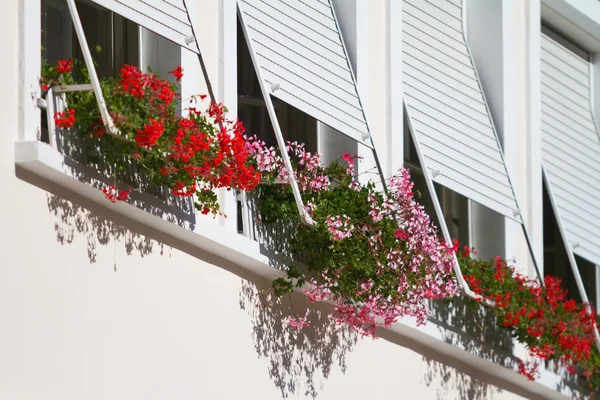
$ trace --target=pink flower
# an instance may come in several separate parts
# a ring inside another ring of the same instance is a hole
[[[352,231],[354,230],[354,226],[350,223],[350,219],[345,215],[341,216],[337,216],[333,218],[330,216],[327,217],[326,222],[329,232],[331,235],[333,240],[338,241],[352,236]]]
[[[307,318],[309,314],[309,310],[307,308],[305,315],[301,317],[297,315],[294,317],[289,317],[287,322],[289,326],[297,332],[303,328],[310,325],[310,324],[307,319]]]

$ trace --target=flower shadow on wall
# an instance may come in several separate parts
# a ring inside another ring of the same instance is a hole
[[[77,133],[67,130],[60,130],[57,139],[57,145],[59,152],[66,156],[63,167],[68,175],[83,183],[99,190],[113,184],[111,176],[116,176],[119,188],[134,187],[136,191],[129,196],[127,202],[148,213],[190,230],[194,230],[196,219],[191,199],[172,195],[169,190],[149,184],[144,171],[131,165],[129,169],[123,172],[114,171],[111,165],[104,163],[102,157],[92,162],[90,158],[92,153],[86,139]],[[69,200],[55,194],[47,194],[48,210],[57,217],[55,227],[58,243],[69,244],[74,240],[75,234],[86,234],[88,258],[91,264],[97,262],[97,245],[109,245],[111,241],[116,242],[123,241],[128,255],[138,252],[140,256],[150,255],[156,242],[144,236],[127,229],[112,221],[77,204],[77,200],[66,194],[65,195]],[[160,255],[164,253],[164,244],[160,244]]]
[[[513,348],[513,342],[509,331],[499,328],[495,323],[495,316],[488,308],[483,306],[473,309],[460,295],[451,301],[439,300],[430,302],[430,322],[436,325],[441,334],[444,341],[455,347],[461,348],[490,362],[510,368],[514,367],[517,363],[517,359],[512,356]],[[457,392],[457,398],[479,400],[489,399],[503,390],[475,378],[441,362],[425,357],[423,359],[427,364],[427,370],[424,379],[426,385],[440,384],[437,394],[438,399],[447,399],[449,391]]]
[[[311,311],[308,317],[309,325],[296,332],[287,323],[288,319],[297,313],[303,314],[308,305],[303,295],[295,293],[281,298],[274,296],[271,291],[264,291],[251,283],[243,281],[239,299],[240,308],[249,314],[253,327],[252,335],[256,351],[260,357],[268,360],[269,364],[268,369],[270,378],[281,392],[282,398],[304,395],[316,398],[323,389],[324,380],[328,378],[333,367],[338,366],[343,373],[346,369],[346,354],[352,351],[359,337],[345,327],[339,326],[329,316],[330,312],[324,304],[311,305]]]
[[[59,243],[63,245],[72,243],[77,235],[85,235],[87,243],[87,253],[90,263],[97,263],[97,252],[98,246],[108,246],[112,240],[114,244],[123,242],[128,256],[136,252],[142,257],[152,254],[157,244],[161,255],[165,253],[165,245],[127,229],[83,207],[56,195],[47,194],[47,203],[48,209],[56,218],[55,226],[56,238]]]

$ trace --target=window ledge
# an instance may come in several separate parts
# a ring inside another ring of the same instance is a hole
[[[81,202],[83,206],[101,211],[133,229],[141,229],[142,233],[155,238],[241,276],[247,279],[257,276],[271,280],[283,275],[280,266],[285,263],[283,258],[268,251],[258,243],[223,227],[214,222],[199,218],[194,214],[177,215],[178,209],[168,210],[168,206],[150,195],[135,193],[130,196],[133,204],[120,202],[111,203],[97,187],[108,180],[100,174],[75,162],[41,141],[22,141],[15,143],[15,163],[17,167],[17,174],[39,186],[58,189],[73,195],[71,199]],[[382,338],[412,350],[492,385],[530,399],[567,399],[571,398],[552,389],[562,384],[558,376],[541,368],[542,381],[531,382],[513,370],[481,357],[462,346],[447,342],[447,337],[453,330],[435,322],[418,328],[413,320],[406,318],[379,332]],[[173,221],[173,214],[177,217],[177,223]],[[33,175],[29,180],[24,175]],[[500,357],[509,358],[507,353]]]

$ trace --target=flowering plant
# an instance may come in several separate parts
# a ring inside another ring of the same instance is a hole
[[[68,109],[55,113],[54,120],[57,127],[64,129],[74,128],[86,139],[91,149],[103,148],[101,156],[106,163],[114,166],[115,174],[126,171],[133,162],[147,172],[152,184],[167,187],[174,196],[195,196],[195,207],[204,214],[220,212],[215,189],[219,188],[251,190],[259,183],[260,175],[253,167],[243,134],[244,128],[242,123],[227,120],[223,104],[209,103],[205,111],[199,110],[195,105],[203,102],[206,96],[193,96],[184,116],[178,116],[178,105],[181,101],[176,83],[166,80],[162,80],[153,72],[143,73],[134,66],[126,65],[121,69],[119,78],[102,78],[100,82],[108,109],[120,134],[117,138],[106,133],[93,92],[70,92],[66,94]],[[52,85],[71,85],[88,82],[88,72],[78,61],[61,61],[55,66],[44,63],[40,87],[45,93]],[[117,190],[116,183],[102,189],[109,201],[127,200],[129,192]],[[170,72],[178,82],[183,78],[183,69],[179,67]]]
[[[572,374],[582,373],[588,380],[592,387],[596,387],[600,382],[599,372],[600,362],[594,342],[594,326],[596,322],[595,312],[590,305],[578,304],[567,296],[569,292],[561,287],[561,279],[545,275],[543,287],[537,280],[531,280],[518,273],[500,257],[488,261],[472,258],[472,249],[465,247],[463,252],[457,254],[464,277],[474,292],[494,301],[496,306],[492,309],[496,316],[497,324],[511,330],[518,341],[526,345],[534,361],[527,364],[520,363],[519,372],[534,381],[540,362],[551,360],[564,367]]]
[[[453,266],[449,247],[438,240],[435,228],[423,208],[413,198],[412,184],[408,172],[403,170],[389,181],[387,194],[377,190],[373,181],[361,186],[356,180],[355,163],[357,156],[348,155],[326,167],[321,164],[320,155],[307,152],[302,144],[289,143],[287,149],[293,158],[294,172],[308,213],[317,223],[316,227],[309,227],[300,223],[298,213],[290,186],[276,183],[288,179],[288,174],[274,148],[269,148],[255,138],[249,138],[249,147],[256,160],[263,179],[257,190],[261,222],[266,223],[285,221],[296,223],[297,229],[291,243],[292,253],[306,264],[307,270],[295,265],[289,269],[286,277],[273,281],[274,292],[279,295],[289,292],[295,287],[302,287],[310,302],[328,300],[334,303],[334,317],[338,323],[344,323],[365,336],[376,337],[376,327],[390,325],[402,316],[414,316],[419,324],[424,324],[427,318],[426,300],[446,297],[457,293],[457,284],[451,273]],[[293,319],[296,327],[299,319]]]

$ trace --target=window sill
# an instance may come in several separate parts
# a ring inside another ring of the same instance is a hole
[[[170,206],[148,194],[136,193],[131,194],[131,203],[111,203],[97,187],[108,180],[100,174],[77,163],[41,141],[22,141],[15,143],[15,161],[18,176],[50,191],[56,190],[69,199],[80,203],[86,207],[106,214],[126,226],[236,274],[246,279],[259,277],[271,280],[284,274],[277,267],[286,263],[282,257],[270,252],[258,243],[197,215],[184,213],[178,208]],[[457,330],[445,324],[434,321],[423,327],[417,327],[413,320],[407,319],[394,324],[390,328],[379,331],[382,338],[419,353],[426,357],[440,362],[495,386],[531,399],[566,399],[571,398],[552,389],[561,385],[562,381],[557,375],[540,368],[542,376],[541,381],[531,382],[510,368],[499,365],[494,360],[505,360],[513,357],[506,352],[496,351],[491,345],[483,343],[473,346],[473,341],[468,338],[449,343],[448,338],[457,334]]]

